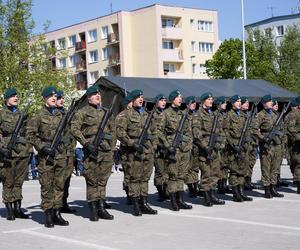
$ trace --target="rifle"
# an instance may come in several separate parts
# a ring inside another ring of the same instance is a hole
[[[148,138],[148,130],[150,126],[152,118],[153,118],[154,113],[156,109],[155,105],[149,114],[148,112],[148,115],[144,125],[141,133],[138,140],[137,145],[140,146],[144,146],[145,143]],[[139,160],[143,159],[142,158],[142,153],[137,151],[134,153],[134,157]]]
[[[280,131],[281,124],[283,120],[284,115],[286,114],[291,104],[291,101],[288,101],[290,102],[286,105],[284,107],[280,114],[278,116],[276,120],[272,126],[272,128],[269,133],[265,136],[263,140],[264,142],[263,146],[265,147],[263,148],[267,148],[270,144],[272,140],[276,135],[281,136],[284,134],[281,132]]]
[[[236,153],[236,157],[240,157],[240,155],[242,148],[244,145],[246,141],[246,133],[248,130],[249,126],[250,126],[255,115],[257,111],[257,105],[258,104],[254,103],[251,109],[250,114],[249,113],[244,123],[241,134],[238,144],[235,148]]]
[[[217,138],[216,132],[217,128],[217,126],[220,114],[220,111],[217,112],[219,113],[215,116],[214,116],[212,129],[211,130],[208,146],[207,153],[208,157],[207,155],[208,160],[212,161],[212,156],[213,150],[215,147],[216,142]]]
[[[92,143],[95,147],[96,149],[100,145],[105,138],[104,139],[105,135],[104,130],[109,119],[112,114],[112,112],[116,99],[117,96],[115,95],[112,101],[111,107],[105,111],[105,113],[98,127],[97,133]],[[98,151],[94,154],[90,154],[89,157],[94,160],[97,160]],[[85,157],[87,157],[86,154],[88,154],[88,152],[84,152],[85,154]]]
[[[52,141],[50,147],[51,151],[56,152],[56,151],[60,144],[62,139],[62,136],[66,126],[68,125],[72,118],[75,112],[76,106],[75,99],[72,99],[72,101],[68,111],[63,117],[60,122],[59,125],[56,130]],[[46,157],[46,161],[52,165],[54,164],[54,159],[55,155],[53,156],[47,155]]]

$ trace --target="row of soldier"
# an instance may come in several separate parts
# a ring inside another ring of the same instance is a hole
[[[3,192],[2,197],[7,209],[7,219],[29,218],[21,209],[22,187],[25,178],[30,148],[34,146],[39,153],[38,171],[41,188],[41,205],[45,215],[45,227],[70,224],[61,216],[61,212],[75,212],[67,205],[68,188],[73,167],[73,158],[76,140],[83,145],[85,155],[83,175],[86,181],[88,203],[90,210],[90,221],[97,221],[101,218],[110,220],[114,218],[107,210],[110,206],[106,201],[106,187],[111,171],[116,140],[120,141],[121,156],[124,173],[123,188],[127,195],[128,202],[133,208],[133,215],[158,214],[148,203],[148,184],[155,166],[154,183],[158,191],[159,201],[170,200],[170,208],[175,211],[193,208],[183,200],[184,184],[188,186],[191,196],[196,197],[200,192],[204,199],[204,206],[225,205],[223,200],[217,198],[216,189],[221,193],[226,192],[228,178],[233,195],[233,201],[240,202],[253,200],[244,193],[244,187],[251,188],[251,178],[258,146],[260,150],[262,177],[266,198],[284,197],[275,190],[277,182],[284,150],[283,145],[287,142],[295,180],[300,194],[299,145],[299,111],[300,97],[290,102],[292,111],[287,115],[284,129],[282,119],[288,108],[277,115],[278,105],[269,94],[261,98],[263,109],[257,115],[255,105],[250,111],[248,98],[235,95],[230,98],[232,108],[226,113],[226,101],[224,97],[213,99],[212,93],[205,93],[200,97],[201,103],[197,112],[195,96],[186,98],[187,108],[181,111],[182,95],[176,89],[169,94],[170,107],[166,108],[167,98],[162,94],[155,96],[155,105],[150,113],[143,108],[143,91],[134,89],[126,97],[127,107],[114,118],[111,114],[111,109],[102,108],[101,94],[98,86],[94,85],[86,90],[88,104],[77,110],[73,103],[67,113],[64,109],[64,101],[63,92],[57,90],[53,87],[48,87],[43,90],[44,106],[30,118],[18,109],[18,97],[16,89],[8,89],[4,94],[4,106],[0,113],[0,150],[1,168],[0,173],[3,184]],[[212,110],[213,104],[217,105],[217,111]],[[199,183],[199,171],[201,178]]]

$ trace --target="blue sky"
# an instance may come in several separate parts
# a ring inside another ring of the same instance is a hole
[[[241,0],[158,0],[154,1],[150,0],[33,0],[34,5],[32,12],[36,24],[35,33],[42,33],[43,25],[47,19],[51,21],[50,30],[52,30],[70,25],[97,17],[105,15],[110,13],[110,2],[114,11],[125,10],[127,11],[154,4],[154,3],[161,4],[186,7],[190,7],[217,10],[219,19],[219,35],[221,40],[232,37],[237,38],[241,38]],[[245,10],[245,24],[247,24],[271,17],[272,10],[275,16],[296,13],[296,6],[300,4],[300,0],[244,0]]]

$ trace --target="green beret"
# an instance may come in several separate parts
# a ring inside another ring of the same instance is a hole
[[[100,93],[100,89],[98,85],[93,85],[89,87],[86,92],[86,96],[87,94],[88,96],[96,93]]]
[[[243,104],[250,101],[248,99],[246,96],[242,96],[241,99],[241,103]]]
[[[131,100],[129,101],[131,101],[143,95],[143,91],[138,89],[134,89],[136,90],[132,90],[129,94],[131,96]]]
[[[266,95],[261,98],[261,103],[263,104],[267,103],[267,102],[272,100],[272,96],[269,94]]]
[[[196,101],[196,100],[195,96],[190,96],[186,98],[185,101],[186,104],[195,103]]]
[[[4,98],[5,100],[14,95],[17,95],[17,90],[14,88],[10,88],[6,90],[4,94]]]
[[[163,99],[167,99],[165,95],[163,94],[159,94],[154,98],[155,102],[159,102],[158,101]]]
[[[64,97],[64,92],[62,90],[58,90],[60,91],[57,91],[57,99],[59,99],[63,97]]]
[[[272,99],[273,105],[279,104],[278,103],[277,99],[273,98]]]
[[[171,101],[171,102],[177,97],[181,95],[181,92],[178,90],[173,90],[169,95],[169,101]]]
[[[47,86],[49,87],[44,88],[41,94],[43,97],[48,97],[48,96],[56,94],[57,92],[56,88],[52,86]]]
[[[200,100],[203,101],[214,96],[213,95],[211,92],[207,92],[205,93],[200,96]]]
[[[127,94],[124,98],[125,103],[128,104],[131,100],[132,102],[132,99],[129,92],[128,94],[127,92]]]
[[[215,105],[220,105],[226,103],[226,99],[225,96],[220,96],[222,97],[218,97],[218,98],[214,100]]]
[[[299,96],[294,99],[299,103],[300,103],[300,96]]]
[[[230,101],[232,104],[241,99],[241,97],[239,95],[235,95],[231,97],[230,100]]]
[[[292,100],[291,105],[291,107],[295,107],[299,106],[299,102],[297,101],[297,97],[296,99]]]

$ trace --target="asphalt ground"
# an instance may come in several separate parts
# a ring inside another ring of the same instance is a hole
[[[40,201],[40,186],[37,180],[25,181],[23,188],[23,204],[27,211],[32,214],[32,219],[27,220],[17,219],[11,222],[5,219],[6,211],[2,203],[0,209],[0,249],[4,250],[31,249],[77,250],[82,249],[145,249],[257,249],[300,249],[300,196],[295,193],[296,187],[292,185],[292,179],[288,165],[283,165],[281,175],[291,186],[278,189],[286,196],[283,198],[263,199],[263,190],[258,189],[250,193],[255,200],[251,202],[236,203],[231,200],[231,195],[221,196],[227,201],[224,206],[203,207],[201,198],[191,199],[186,192],[185,200],[193,205],[193,209],[174,212],[168,209],[169,202],[157,203],[157,196],[152,179],[149,185],[150,189],[149,201],[154,208],[158,210],[158,215],[144,215],[140,217],[134,217],[131,213],[132,207],[127,205],[122,187],[123,173],[112,174],[107,189],[107,200],[113,207],[110,212],[116,218],[112,221],[100,220],[96,222],[89,222],[89,212],[85,199],[85,183],[83,177],[72,176],[69,201],[70,206],[77,209],[77,214],[62,214],[70,223],[68,227],[56,226],[50,229],[43,226],[44,215],[39,205]],[[254,169],[253,181],[258,181],[260,177],[260,169],[258,161]]]

